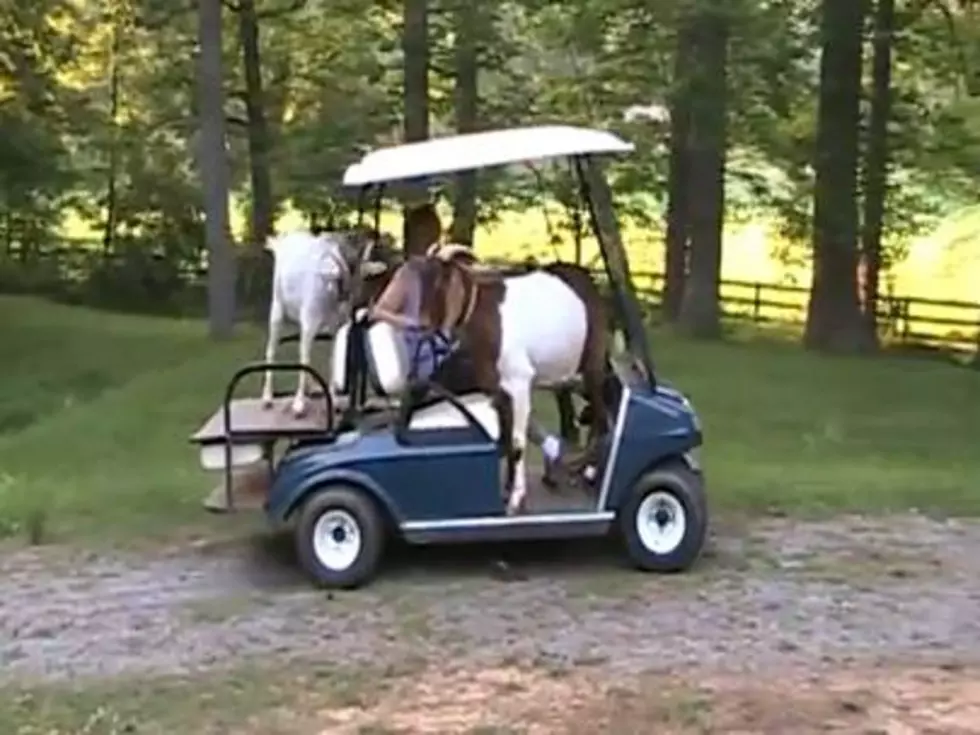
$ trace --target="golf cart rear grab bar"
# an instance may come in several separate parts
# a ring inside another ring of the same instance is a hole
[[[223,426],[226,439],[230,440],[236,433],[231,424],[231,408],[237,387],[243,379],[253,374],[269,372],[303,372],[310,376],[323,393],[323,399],[327,420],[326,432],[333,430],[333,403],[331,394],[326,381],[320,373],[310,366],[300,363],[282,363],[252,362],[238,369],[229,381],[225,390],[222,409],[223,413]]]
[[[299,363],[279,363],[253,362],[238,369],[229,381],[226,387],[222,407],[222,415],[224,435],[224,450],[225,458],[224,477],[226,506],[231,510],[235,506],[232,489],[233,480],[232,463],[233,444],[236,433],[232,426],[231,409],[236,389],[242,380],[252,374],[270,372],[303,372],[310,376],[323,392],[327,424],[324,431],[329,434],[333,429],[333,401],[326,381],[313,367]],[[247,432],[239,432],[240,435]]]

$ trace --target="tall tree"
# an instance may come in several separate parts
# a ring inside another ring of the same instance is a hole
[[[406,142],[425,140],[429,137],[429,49],[428,0],[404,0],[402,40],[404,78],[403,83],[404,127],[404,138]],[[428,181],[415,181],[407,188],[406,196],[410,205],[424,199],[427,194]],[[403,233],[403,243],[407,238],[407,233]]]
[[[454,29],[455,33],[454,62],[455,71],[454,104],[455,119],[457,132],[464,133],[476,130],[478,122],[479,88],[479,53],[480,47],[479,28],[482,5],[472,0],[457,0],[454,10]],[[453,218],[450,232],[452,241],[472,246],[477,216],[477,173],[473,171],[463,171],[456,176],[453,201]]]
[[[874,17],[873,34],[872,83],[870,113],[865,151],[863,199],[863,217],[861,239],[861,257],[864,275],[861,280],[865,338],[869,345],[877,345],[877,312],[880,274],[882,263],[882,241],[888,184],[889,137],[888,131],[892,102],[892,51],[895,28],[895,0],[877,0]]]
[[[682,299],[679,322],[686,331],[695,336],[709,338],[718,336],[721,331],[719,293],[725,202],[725,170],[727,143],[728,50],[731,27],[730,9],[724,0],[706,1],[698,6],[691,21],[692,48],[696,63],[693,68],[690,90],[690,123],[688,149],[689,193],[687,199],[690,244],[689,271]]]
[[[275,209],[270,170],[271,139],[267,117],[261,62],[259,18],[256,9],[255,0],[239,0],[236,7],[239,24],[239,35],[245,84],[244,97],[247,119],[249,166],[251,190],[250,223],[250,242],[254,248],[262,248],[267,237],[272,233]]]
[[[836,352],[858,351],[866,342],[858,300],[857,281],[858,195],[857,179],[858,171],[863,29],[867,11],[867,0],[822,0],[820,82],[815,153],[815,181],[813,215],[813,273],[804,340],[807,348]]]
[[[260,20],[255,0],[239,0],[234,4],[224,1],[236,13],[238,21],[238,33],[244,81],[244,89],[241,94],[245,107],[249,180],[250,186],[248,247],[238,262],[238,278],[242,300],[247,304],[249,314],[260,320],[264,320],[271,287],[271,264],[264,249],[264,244],[273,232],[276,209],[272,186],[271,161],[272,144],[264,86],[260,37]]]
[[[198,162],[204,197],[205,221],[205,232],[208,254],[208,310],[210,335],[217,339],[231,337],[234,327],[236,303],[236,264],[231,242],[229,215],[229,197],[230,175],[226,144],[222,52],[222,0],[198,0],[198,90],[199,94],[198,109],[199,124],[198,147]]]
[[[676,321],[680,314],[687,271],[687,262],[690,224],[688,207],[691,190],[689,180],[689,146],[691,103],[690,69],[693,62],[690,33],[690,22],[685,18],[679,25],[675,44],[672,86],[669,102],[670,120],[667,194],[668,198],[665,243],[665,278],[663,304],[665,317],[670,321]]]
[[[123,20],[121,16],[121,7],[115,6],[111,10],[107,19],[111,27],[108,72],[109,101],[108,122],[108,157],[106,174],[105,217],[102,240],[104,251],[108,253],[113,249],[116,235],[118,206],[117,186],[120,164],[119,148],[120,68],[120,58],[123,36]]]

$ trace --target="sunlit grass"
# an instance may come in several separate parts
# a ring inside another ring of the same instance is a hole
[[[965,209],[943,222],[934,232],[911,243],[909,255],[883,283],[882,293],[905,297],[980,303],[980,206]],[[728,310],[751,314],[773,321],[804,320],[811,274],[808,267],[787,267],[772,255],[780,240],[772,224],[760,221],[726,226],[722,265],[722,281],[764,284],[758,294],[752,286],[726,283],[721,288],[723,299],[755,299],[779,303],[785,306],[729,304]],[[556,203],[523,212],[504,213],[496,222],[479,227],[476,246],[485,258],[521,260],[531,256],[546,260],[555,259],[574,260],[576,247],[569,232],[560,226],[565,215]],[[980,328],[980,308],[938,306],[914,302],[909,310],[911,332],[948,339],[954,337],[964,348],[973,343]],[[652,275],[663,272],[662,234],[626,222],[622,228],[638,290],[654,288]],[[67,216],[64,230],[77,238],[95,237],[89,226],[76,216]],[[381,229],[401,235],[401,215],[396,209],[382,212]],[[282,229],[302,226],[305,222],[297,211],[286,208],[277,225]],[[240,237],[247,226],[243,207],[236,203],[232,211],[233,229]],[[583,261],[598,264],[598,251],[592,238],[583,239]],[[800,293],[782,292],[764,287],[773,284],[800,287]],[[966,321],[970,324],[926,324],[927,319]],[[442,213],[445,223],[451,220],[451,212],[444,205]],[[551,234],[558,236],[558,242],[552,242]],[[897,324],[896,329],[901,332],[905,325]]]

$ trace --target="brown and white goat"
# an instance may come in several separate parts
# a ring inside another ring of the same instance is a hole
[[[565,385],[581,374],[588,403],[592,408],[590,440],[608,429],[608,419],[603,396],[603,382],[606,376],[608,348],[606,306],[588,271],[577,265],[559,262],[522,275],[505,277],[492,272],[473,269],[454,257],[428,256],[423,269],[422,310],[427,322],[454,334],[471,365],[473,386],[492,397],[500,418],[502,448],[507,459],[508,513],[514,513],[522,508],[527,490],[525,455],[533,385]]]

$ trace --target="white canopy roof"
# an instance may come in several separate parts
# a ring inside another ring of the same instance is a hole
[[[577,155],[632,152],[634,145],[607,131],[563,125],[541,125],[449,136],[384,148],[369,153],[346,170],[342,181],[345,186],[360,186],[536,160]]]

